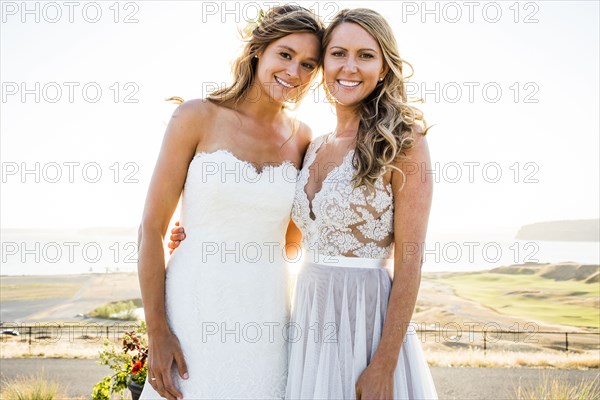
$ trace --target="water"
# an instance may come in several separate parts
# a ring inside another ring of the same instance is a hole
[[[530,240],[518,240],[514,239],[515,230],[507,229],[492,232],[466,233],[432,233],[428,235],[425,251],[423,270],[427,272],[438,272],[447,271],[464,272],[490,269],[501,266],[526,263],[527,262],[554,263],[571,262],[586,264],[600,264],[600,242],[540,241]]]
[[[137,271],[137,234],[130,230],[118,230],[114,232],[91,231],[59,231],[53,232],[47,231],[15,233],[3,231],[1,236],[2,248],[2,257],[0,271],[0,275],[45,275],[122,272]]]
[[[25,232],[3,231],[1,236],[2,250],[1,275],[41,275],[128,272],[137,271],[137,233],[134,229],[105,231],[92,230],[88,231]],[[490,232],[466,233],[457,232],[443,233],[432,232],[428,234],[425,250],[424,272],[436,272],[447,271],[464,272],[490,269],[495,267],[530,262],[575,262],[585,264],[600,264],[600,244],[596,242],[527,241],[514,239],[515,230],[501,229]]]

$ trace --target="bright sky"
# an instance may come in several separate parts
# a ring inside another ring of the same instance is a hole
[[[138,226],[147,189],[166,124],[175,107],[163,100],[172,94],[188,99],[206,96],[206,88],[229,81],[229,65],[239,49],[235,23],[255,16],[258,5],[266,9],[277,2],[226,2],[185,1],[75,2],[71,9],[67,2],[2,2],[0,70],[2,84],[0,153],[2,165],[1,228],[64,228],[98,226]],[[296,2],[316,10],[326,20],[341,8],[367,6],[381,12],[394,28],[402,56],[416,68],[411,90],[427,102],[422,106],[429,124],[437,125],[428,133],[431,155],[440,179],[436,186],[429,230],[487,231],[541,221],[564,219],[598,218],[599,192],[599,3],[595,1],[478,2],[311,2]],[[319,136],[331,130],[336,122],[329,106],[308,96],[297,113]],[[98,87],[102,92],[97,102],[93,102]]]

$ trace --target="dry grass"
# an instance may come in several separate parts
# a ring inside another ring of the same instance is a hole
[[[1,386],[3,391],[0,394],[0,398],[7,400],[43,400],[64,399],[66,396],[64,385],[54,381],[50,381],[46,379],[44,369],[40,374],[28,376],[19,376],[13,379],[3,381]]]
[[[600,369],[600,350],[591,350],[579,352],[547,351],[533,351],[529,352],[489,350],[485,353],[479,348],[441,350],[425,348],[424,352],[427,360],[431,366],[451,367],[487,367],[510,368],[526,367],[566,369]],[[27,342],[14,340],[2,343],[0,347],[0,358],[7,358],[44,357],[96,359],[102,347],[103,337],[87,342],[83,340],[70,341],[66,340],[55,343],[32,343],[31,348]]]
[[[55,343],[32,343],[31,346],[26,342],[16,341],[1,343],[0,348],[0,358],[24,358],[41,357],[64,358],[76,358],[93,359],[98,358],[98,354],[102,347],[102,338],[98,341],[87,342],[83,340],[71,341],[66,340]]]
[[[516,400],[551,400],[558,399],[581,400],[596,400],[600,399],[600,394],[599,375],[592,380],[588,380],[582,379],[579,383],[574,385],[567,382],[560,378],[551,378],[544,376],[536,387],[529,388],[519,385],[515,390]]]
[[[13,301],[26,301],[52,299],[67,299],[72,297],[82,288],[82,283],[78,282],[66,282],[26,283],[4,284],[0,285],[0,302]]]
[[[459,349],[452,351],[425,351],[425,355],[430,366],[451,367],[483,367],[506,368],[525,367],[567,369],[596,369],[600,368],[600,350],[583,352],[582,353],[536,352],[488,351],[485,353],[479,349]]]

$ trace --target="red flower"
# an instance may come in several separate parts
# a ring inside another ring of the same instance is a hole
[[[136,374],[142,369],[143,365],[144,364],[140,361],[137,361],[133,366],[131,372],[132,374]]]

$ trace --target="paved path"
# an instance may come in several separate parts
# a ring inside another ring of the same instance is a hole
[[[583,371],[571,370],[547,370],[524,368],[507,369],[501,368],[451,368],[433,367],[432,372],[440,400],[477,400],[481,399],[492,400],[515,399],[515,389],[520,383],[525,386],[536,386],[543,375],[568,381],[573,384],[577,384],[583,379],[590,380],[599,379],[600,372],[596,370]],[[0,381],[12,378],[18,375],[28,375],[44,369],[47,378],[56,380],[69,386],[67,392],[70,397],[89,399],[94,384],[110,372],[106,366],[98,365],[95,360],[79,359],[63,359],[33,358],[31,359],[0,359]]]

